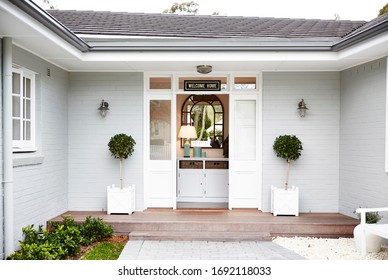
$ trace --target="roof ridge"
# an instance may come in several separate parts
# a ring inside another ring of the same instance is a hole
[[[187,17],[218,18],[237,19],[235,18],[248,19],[265,19],[282,20],[305,21],[333,22],[359,22],[368,23],[368,21],[362,20],[343,20],[329,19],[307,18],[302,18],[280,17],[273,17],[263,16],[265,17],[257,16],[239,16],[217,15],[212,15],[190,14],[184,14],[162,13],[149,13],[137,12],[115,11],[107,11],[85,10],[81,10],[69,9],[65,10],[55,9],[45,10],[51,14],[51,12],[64,12],[87,13],[92,13],[96,14],[96,13],[100,14],[105,13],[110,14],[133,15],[155,16],[178,17]]]

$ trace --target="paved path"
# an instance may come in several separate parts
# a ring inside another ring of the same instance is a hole
[[[208,260],[286,260],[300,260],[305,258],[270,241],[252,241],[230,242],[187,241],[128,241],[118,260]]]

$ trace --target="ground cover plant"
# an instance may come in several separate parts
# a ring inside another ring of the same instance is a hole
[[[20,245],[20,249],[11,254],[7,259],[14,260],[47,260],[72,259],[77,259],[81,252],[81,248],[87,247],[96,242],[100,242],[112,237],[113,231],[112,227],[108,225],[100,218],[87,217],[83,223],[76,223],[72,217],[68,216],[63,216],[63,222],[50,222],[48,229],[44,229],[41,224],[38,229],[34,229],[34,225],[29,225],[22,229],[24,237],[24,241],[19,241]]]
[[[114,260],[118,259],[125,245],[128,240],[128,236],[112,236],[112,237],[102,242],[100,242],[94,246],[79,258],[82,260]]]

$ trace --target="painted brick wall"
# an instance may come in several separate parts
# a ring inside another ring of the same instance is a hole
[[[386,58],[385,58],[362,65],[341,72],[341,122],[340,155],[340,194],[339,199],[340,211],[347,215],[354,216],[353,211],[360,206],[367,207],[388,207],[388,174],[384,171],[385,155],[386,89]]]
[[[119,185],[120,180],[119,171],[119,160],[111,157],[107,144],[113,135],[119,133],[125,133],[130,135],[135,139],[136,143],[134,154],[124,162],[123,167],[124,184],[136,184],[136,209],[142,209],[143,199],[143,80],[143,74],[139,73],[70,73],[69,103],[69,210],[93,210],[97,211],[106,210],[106,187],[112,184]],[[105,118],[101,117],[97,109],[102,99],[108,102],[110,110]]]
[[[280,73],[271,72],[263,74],[263,211],[270,211],[270,188],[272,184],[278,187],[283,187],[287,164],[285,160],[276,157],[272,148],[273,142],[277,136],[285,134],[295,135],[302,141],[304,149],[300,158],[292,163],[289,181],[290,186],[294,185],[300,188],[300,212],[338,212],[339,180],[339,120],[340,78],[338,72],[308,72]],[[309,109],[305,118],[298,117],[297,104],[303,97]]]
[[[68,145],[67,130],[67,101],[68,73],[25,51],[15,47],[13,51],[13,62],[37,73],[36,78],[36,92],[37,152],[33,153],[14,154],[14,192],[15,246],[19,245],[17,241],[22,238],[22,228],[29,224],[40,225],[45,225],[47,220],[67,211],[68,203],[67,195],[68,175],[67,169],[68,165],[67,158]],[[47,76],[48,67],[51,72],[51,76]],[[36,163],[31,165],[31,160]]]

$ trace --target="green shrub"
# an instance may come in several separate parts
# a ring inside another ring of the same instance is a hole
[[[105,224],[105,222],[100,218],[93,218],[89,216],[88,216],[83,224],[80,225],[80,230],[82,237],[82,244],[84,245],[88,245],[92,243],[104,240],[107,238],[112,236],[113,232],[113,230],[111,226]]]
[[[368,224],[372,224],[376,223],[382,219],[380,218],[382,218],[378,212],[366,212],[366,223]],[[357,216],[360,221],[361,219],[361,214],[359,213],[357,213]]]
[[[63,222],[53,222],[49,223],[50,230],[44,229],[42,225],[36,230],[32,224],[22,229],[24,240],[19,242],[21,248],[10,255],[7,259],[14,260],[52,260],[63,259],[69,256],[75,256],[80,253],[81,245],[88,245],[97,241],[101,241],[112,236],[113,230],[111,226],[106,225],[104,221],[100,218],[91,218],[89,215],[84,223],[78,224],[75,221],[73,217],[63,217]]]
[[[22,230],[24,237],[24,241],[19,241],[21,248],[20,250],[16,251],[7,258],[11,260],[52,260],[59,259],[67,253],[62,247],[52,243],[49,240],[50,233],[46,230],[42,230],[43,226],[39,226],[38,230],[34,230],[34,225],[30,225],[23,228]]]
[[[40,244],[34,243],[30,244],[26,243],[21,243],[21,249],[17,251],[10,255],[7,259],[12,260],[59,260],[65,253],[61,248],[57,248],[52,244],[47,242]]]

